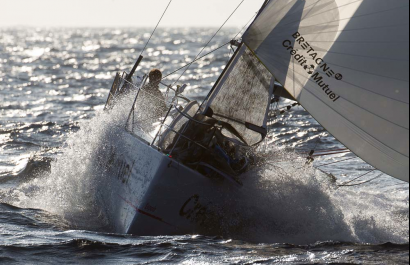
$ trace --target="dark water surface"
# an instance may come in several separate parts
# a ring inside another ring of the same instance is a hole
[[[115,72],[130,69],[149,36],[149,30],[137,29],[0,29],[0,264],[273,264],[409,264],[409,194],[408,185],[384,175],[371,182],[358,186],[342,188],[321,181],[320,174],[312,169],[294,169],[290,179],[279,178],[273,169],[266,167],[254,175],[255,191],[249,198],[250,203],[267,213],[263,216],[253,216],[248,211],[239,217],[250,221],[245,233],[252,234],[248,241],[241,233],[228,238],[193,235],[170,237],[143,237],[109,234],[93,192],[98,182],[91,175],[88,161],[93,159],[92,150],[106,140],[101,138],[102,131],[113,130],[112,123],[102,112]],[[343,147],[330,136],[302,108],[297,107],[284,115],[273,125],[267,148],[276,150],[275,163],[289,162],[290,153],[307,151],[315,147],[319,149],[335,149]],[[143,73],[154,67],[160,68],[167,74],[191,61],[214,33],[216,29],[161,29],[153,39],[142,64]],[[191,67],[180,82],[189,84],[186,94],[191,98],[200,100],[207,94],[232,53],[227,47]],[[338,183],[344,183],[370,171],[371,167],[348,152],[316,159],[315,166],[336,176]],[[239,30],[231,29],[222,32],[211,44],[206,53],[231,39]],[[381,172],[368,173],[362,180],[368,180],[378,176]],[[174,73],[167,82],[178,80],[179,75]],[[304,165],[302,160],[291,163]]]

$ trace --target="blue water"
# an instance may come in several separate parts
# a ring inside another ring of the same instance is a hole
[[[111,234],[99,212],[99,204],[92,191],[98,184],[87,161],[93,159],[92,150],[103,141],[100,131],[111,130],[112,123],[102,112],[115,71],[130,70],[150,34],[149,29],[51,29],[13,28],[0,30],[0,264],[11,264],[285,264],[409,264],[409,185],[385,175],[359,186],[337,188],[334,184],[322,179],[320,172],[304,167],[306,152],[312,149],[338,149],[343,147],[300,107],[293,108],[272,125],[267,147],[274,155],[273,162],[277,164],[293,161],[292,175],[288,178],[280,178],[272,168],[265,166],[254,174],[253,194],[249,196],[249,205],[263,210],[264,216],[253,216],[250,208],[226,226],[226,233],[212,237],[189,235],[173,237],[144,237]],[[141,72],[146,72],[153,67],[160,68],[165,75],[191,61],[214,33],[216,29],[161,29],[154,37],[145,54]],[[189,85],[186,93],[188,97],[199,100],[203,99],[221,72],[232,53],[227,47],[192,66],[180,80]],[[381,173],[369,171],[373,168],[349,152],[332,156],[318,157],[313,165],[335,176],[339,185],[366,173],[371,172],[352,184],[373,179]],[[209,52],[236,35],[238,29],[228,29],[221,32],[204,52]],[[166,80],[170,83],[180,78],[177,72]],[[290,102],[281,102],[282,107]],[[234,226],[241,222],[240,229]]]

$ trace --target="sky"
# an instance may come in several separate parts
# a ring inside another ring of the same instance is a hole
[[[154,27],[164,11],[170,0],[0,0],[0,27],[26,26],[35,27]],[[164,27],[220,27],[242,0],[174,0],[160,25]],[[263,4],[264,0],[246,0],[227,24],[227,26],[241,27],[245,25]]]

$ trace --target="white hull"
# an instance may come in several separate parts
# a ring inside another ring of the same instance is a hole
[[[104,203],[107,216],[116,233],[125,233],[143,236],[195,234],[212,234],[214,224],[219,210],[224,211],[224,202],[228,202],[230,197],[240,192],[241,186],[229,179],[210,179],[156,150],[138,138],[124,131],[121,141],[126,143],[127,147],[119,146],[113,148],[107,162],[107,173],[110,178],[105,190],[100,193],[101,199]]]

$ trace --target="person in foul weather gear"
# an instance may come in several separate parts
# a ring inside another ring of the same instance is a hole
[[[137,107],[141,109],[144,112],[149,110],[149,116],[143,118],[143,127],[147,127],[151,129],[154,124],[160,121],[160,119],[164,117],[168,109],[166,103],[165,97],[159,88],[162,78],[162,72],[158,69],[152,69],[149,74],[149,81],[146,85],[142,87],[138,97],[137,103]]]
[[[149,74],[149,83],[145,86],[146,91],[155,97],[155,103],[153,107],[157,109],[160,114],[164,113],[168,109],[166,105],[166,101],[164,96],[162,92],[160,91],[159,86],[162,80],[162,72],[158,69],[152,69]]]

